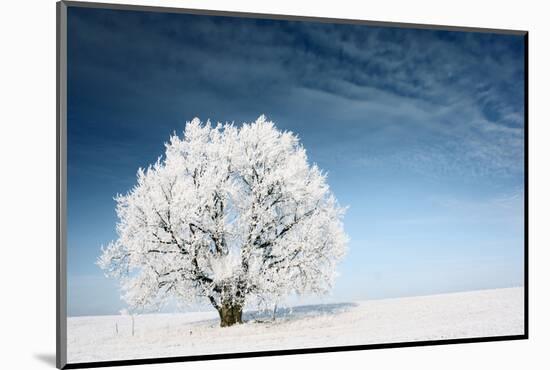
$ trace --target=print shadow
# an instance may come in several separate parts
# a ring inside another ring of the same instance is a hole
[[[34,358],[35,358],[45,364],[50,366],[55,367],[56,365],[56,355],[52,353],[44,353],[40,354],[34,354]]]

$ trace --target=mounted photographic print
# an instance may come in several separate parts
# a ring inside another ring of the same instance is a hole
[[[527,338],[527,141],[527,32],[464,28],[90,3],[62,2],[58,4],[58,255],[57,367],[67,368],[380,348]]]

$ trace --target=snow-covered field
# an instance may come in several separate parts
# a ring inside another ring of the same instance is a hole
[[[241,352],[382,343],[479,337],[524,334],[523,288],[508,288],[427,296],[297,307],[293,309],[280,309],[275,321],[271,323],[268,315],[262,316],[251,311],[245,314],[246,323],[227,328],[220,328],[216,311],[175,314],[152,314],[137,316],[135,320],[135,335],[131,336],[131,318],[125,316],[68,317],[68,359],[69,363],[222,353]]]

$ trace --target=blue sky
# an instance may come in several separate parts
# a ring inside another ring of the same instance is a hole
[[[350,206],[343,223],[350,238],[349,253],[339,269],[340,274],[332,294],[324,301],[349,301],[523,285],[524,193],[524,45],[522,36],[373,27],[369,26],[105,10],[68,7],[68,314],[73,315],[115,314],[122,308],[116,281],[105,278],[95,263],[101,246],[116,238],[115,194],[127,192],[135,183],[137,169],[155,161],[163,152],[163,144],[174,131],[181,134],[186,122],[196,116],[204,120],[250,122],[263,113],[280,128],[298,133],[310,159],[328,172],[328,181],[340,204]]]

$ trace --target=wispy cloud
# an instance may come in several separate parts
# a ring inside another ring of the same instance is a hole
[[[209,117],[224,120],[223,111],[234,111],[235,107],[255,113],[270,113],[275,105],[308,105],[323,117],[338,111],[334,118],[342,130],[354,131],[353,123],[376,127],[378,121],[385,122],[387,134],[408,135],[415,130],[420,130],[416,141],[413,134],[406,147],[395,145],[390,156],[378,150],[368,158],[360,158],[357,162],[372,163],[374,157],[432,174],[442,171],[456,171],[460,174],[509,176],[522,173],[523,151],[523,45],[519,37],[498,35],[324,24],[318,23],[157,14],[140,12],[121,14],[114,11],[103,11],[100,15],[76,12],[73,19],[79,24],[70,35],[79,61],[73,65],[92,80],[114,79],[120,92],[119,104],[131,105],[143,97],[167,103],[183,112],[200,113],[206,110],[205,102],[216,101],[219,117]],[[428,138],[439,145],[423,141],[420,137]],[[250,107],[251,99],[260,100]],[[108,52],[96,53],[97,48]]]

